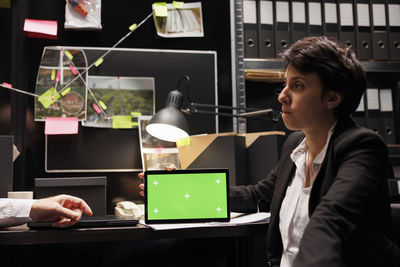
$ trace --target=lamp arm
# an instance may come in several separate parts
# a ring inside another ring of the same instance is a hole
[[[197,109],[197,107],[204,108],[215,108],[224,109],[237,110],[254,111],[258,111],[261,109],[251,108],[244,108],[228,106],[224,105],[220,105],[204,104],[191,102],[189,105],[188,109]]]
[[[180,110],[188,115],[193,114],[197,114],[216,115],[232,117],[242,117],[240,118],[255,117],[270,114],[273,121],[278,121],[280,114],[275,114],[276,112],[272,109],[266,109],[262,110],[254,108],[246,108],[246,109],[227,106],[222,105],[222,106],[207,104],[194,103],[190,103],[189,107],[185,109]],[[202,108],[229,109],[234,110],[232,109],[239,110],[245,110],[249,112],[238,113],[240,114],[235,114],[223,112],[210,111],[199,109],[198,108]]]

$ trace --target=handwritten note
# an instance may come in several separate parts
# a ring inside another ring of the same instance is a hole
[[[173,1],[172,4],[176,9],[181,9],[183,6],[184,2],[178,1]]]
[[[61,91],[61,95],[64,96],[70,92],[71,90],[71,88],[69,87],[65,89],[66,90]]]
[[[97,67],[103,63],[104,59],[103,58],[99,58],[95,63],[94,65]]]
[[[47,117],[45,121],[45,135],[60,135],[73,134],[77,134],[78,132],[78,118],[76,117]]]
[[[155,16],[160,17],[167,17],[168,15],[168,10],[165,2],[157,2],[153,4],[153,8],[155,13]]]
[[[27,36],[31,38],[55,39],[57,39],[57,30],[58,26],[57,21],[39,20],[29,19],[25,19],[24,27],[24,31]]]
[[[132,31],[137,27],[137,24],[135,23],[133,24],[129,27],[129,30]]]
[[[113,118],[113,128],[116,129],[131,129],[132,127],[132,119],[130,115],[114,115]]]
[[[107,107],[104,103],[104,102],[100,100],[98,101],[100,106],[101,106],[104,111],[105,109],[106,111]]]
[[[12,88],[12,84],[6,83],[7,82],[3,82],[2,85],[2,86],[10,88]]]
[[[0,0],[0,8],[11,8],[11,0]]]
[[[76,76],[78,73],[74,67],[73,65],[68,66],[70,67],[70,69],[74,76]]]
[[[101,111],[99,107],[94,103],[92,104],[94,105],[92,105],[95,111],[99,114],[101,113]]]
[[[47,108],[60,98],[60,95],[59,95],[54,87],[52,87],[39,97],[39,102],[41,102],[44,108]]]

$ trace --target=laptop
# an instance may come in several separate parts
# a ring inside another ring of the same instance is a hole
[[[167,223],[204,222],[210,222],[214,221],[225,222],[230,221],[229,190],[229,173],[228,169],[187,169],[170,171],[160,170],[153,170],[145,171],[144,175],[145,191],[145,220],[146,224]]]
[[[111,215],[110,216],[96,216],[84,217],[77,223],[66,229],[73,228],[88,228],[109,227],[135,226],[136,226],[140,220],[134,219],[120,219],[115,217]],[[29,228],[34,229],[56,229],[50,225],[52,223],[37,222],[28,222],[27,224]]]

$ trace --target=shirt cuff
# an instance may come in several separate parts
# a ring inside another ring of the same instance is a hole
[[[32,206],[35,201],[36,200],[28,199],[14,199],[12,202],[13,208],[15,212],[15,217],[29,218],[30,213],[31,209]]]

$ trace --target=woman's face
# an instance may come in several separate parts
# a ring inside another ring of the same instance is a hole
[[[323,88],[322,82],[316,73],[303,74],[299,72],[290,64],[289,64],[286,70],[285,77],[285,86],[278,98],[278,100],[282,105],[282,117],[286,127],[291,130],[296,130],[311,131],[317,129],[326,122],[327,119],[332,118],[333,113],[327,109],[327,97],[322,98]]]

